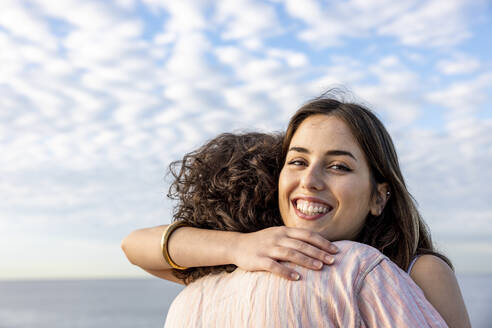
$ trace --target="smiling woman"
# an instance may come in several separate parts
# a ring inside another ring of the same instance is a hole
[[[279,202],[280,212],[285,224],[291,227],[305,228],[319,233],[329,240],[355,240],[364,226],[365,220],[369,213],[375,216],[380,214],[388,198],[388,184],[382,183],[377,185],[377,197],[372,195],[371,174],[365,157],[349,129],[343,121],[335,116],[313,115],[302,122],[292,138],[286,155],[285,164],[280,174],[279,183]]]
[[[381,121],[368,109],[356,104],[339,102],[335,99],[322,97],[308,103],[298,110],[291,119],[282,145],[283,167],[279,181],[279,198],[279,206],[284,220],[300,216],[289,216],[287,210],[293,199],[287,201],[283,195],[288,192],[290,185],[280,186],[288,181],[295,181],[289,177],[305,178],[306,184],[298,186],[295,192],[322,195],[330,198],[329,204],[333,209],[325,218],[330,217],[330,240],[350,239],[371,245],[392,259],[403,270],[407,269],[416,254],[433,254],[441,258],[451,267],[450,261],[445,257],[434,250],[429,233],[406,186],[399,166],[398,159],[392,140]],[[301,162],[291,163],[296,154],[302,163],[301,167],[307,169],[293,169]]]
[[[391,138],[382,124],[372,112],[361,106],[328,98],[319,98],[308,103],[296,112],[290,122],[284,138],[279,163],[283,163],[278,182],[278,204],[281,218],[286,227],[274,227],[248,233],[237,228],[227,229],[223,226],[215,229],[233,231],[217,231],[183,227],[168,233],[165,226],[136,231],[124,240],[123,247],[130,260],[156,276],[173,280],[170,267],[200,267],[233,264],[247,271],[269,271],[286,278],[312,283],[315,290],[321,290],[321,279],[343,280],[348,277],[363,277],[361,281],[348,280],[346,285],[334,285],[333,294],[342,293],[340,299],[330,300],[324,298],[318,302],[353,310],[350,314],[361,317],[368,315],[363,309],[375,307],[361,292],[365,287],[350,289],[368,284],[379,289],[370,293],[370,300],[381,305],[391,301],[387,297],[398,303],[398,314],[407,311],[407,306],[422,305],[421,311],[428,314],[434,311],[427,301],[433,305],[451,327],[469,327],[468,317],[455,277],[448,260],[434,250],[429,234],[405,185]],[[270,193],[276,187],[259,188],[255,179],[256,171],[250,169],[262,164],[261,157],[250,159],[250,163],[238,171],[239,162],[231,161],[231,156],[238,160],[238,154],[247,154],[247,150],[229,147],[229,152],[223,153],[223,157],[200,157],[199,165],[206,159],[216,164],[197,176],[210,181],[209,187],[199,196],[195,187],[180,190],[181,207],[189,198],[196,202],[194,206],[186,206],[185,216],[177,216],[177,222],[185,222],[196,228],[196,220],[214,222],[225,216],[239,223],[250,221],[244,213],[253,213],[262,199],[261,192]],[[204,295],[203,290],[216,290],[205,286],[218,286],[224,275],[214,277],[208,276],[196,281],[200,293],[187,290],[173,308],[174,319],[181,309],[185,312],[194,309],[196,313],[206,313],[208,307],[193,300],[193,295]],[[393,262],[384,270],[384,261],[370,262],[378,257],[371,251],[360,251],[361,244],[329,243],[345,239],[367,244],[375,248]],[[237,181],[236,172],[243,172],[242,178],[250,182],[225,193],[214,193],[222,182],[234,185]],[[376,311],[380,321],[392,324],[394,319],[383,318],[389,313],[395,315],[395,310],[382,307]],[[253,290],[237,289],[228,283],[225,292],[234,294],[257,293]],[[333,270],[324,270],[322,263],[332,264],[337,245],[340,250]],[[185,177],[195,169],[194,163],[184,161],[182,168]],[[302,268],[284,262],[290,262],[324,273],[315,278]],[[233,204],[241,203],[251,210],[232,214]],[[216,208],[214,217],[197,215],[203,208]],[[164,261],[158,244],[163,233],[165,238],[164,248],[168,261]],[[419,298],[410,276],[422,289],[427,300]],[[331,322],[345,322],[345,318],[328,315],[323,318]],[[240,312],[224,310],[225,315],[243,313],[246,308],[233,308]],[[372,279],[387,268],[384,278],[376,283]],[[245,190],[255,190],[254,198],[244,196]],[[218,290],[209,299],[224,299]],[[416,325],[411,316],[402,326]],[[398,283],[391,279],[402,274],[406,277]],[[241,281],[241,286],[258,283],[253,280]],[[222,147],[205,148],[212,154]],[[346,303],[346,299],[356,299],[358,304]],[[418,298],[401,299],[408,293]],[[275,290],[290,287],[276,284]],[[368,276],[360,275],[360,271],[373,273]],[[356,253],[367,258],[351,257]],[[174,272],[186,273],[187,269]],[[355,267],[345,265],[353,262]],[[236,272],[234,277],[243,275]]]

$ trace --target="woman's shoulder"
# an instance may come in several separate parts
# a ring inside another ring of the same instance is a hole
[[[430,254],[424,254],[426,255],[421,255],[416,259],[414,264],[409,273],[412,279],[420,286],[431,286],[443,279],[456,279],[453,271],[446,262],[437,256]]]
[[[460,289],[454,272],[446,262],[437,256],[429,254],[425,254],[418,257],[410,273],[411,277],[414,281],[421,289],[428,300],[442,316],[448,324],[458,327],[470,327],[469,319]]]

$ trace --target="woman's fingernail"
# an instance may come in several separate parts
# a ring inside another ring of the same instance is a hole
[[[336,253],[337,252],[340,250],[335,246],[333,244],[330,248],[331,251]]]
[[[290,275],[293,280],[298,280],[300,279],[300,275],[297,273],[291,273]]]
[[[323,264],[321,261],[315,260],[313,262],[313,266],[317,267],[318,268],[322,268]]]
[[[325,256],[325,259],[328,264],[332,264],[334,262],[334,258],[330,256]]]

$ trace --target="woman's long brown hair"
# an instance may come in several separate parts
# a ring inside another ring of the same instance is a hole
[[[416,255],[425,254],[432,254],[442,258],[452,269],[452,264],[448,258],[436,251],[433,245],[429,231],[420,214],[413,198],[407,188],[401,172],[397,155],[392,139],[382,123],[373,112],[361,105],[337,100],[330,96],[322,96],[305,104],[291,118],[283,143],[282,157],[284,162],[289,145],[297,129],[306,118],[312,115],[327,115],[337,117],[346,123],[363,151],[370,169],[372,180],[372,193],[375,197],[377,184],[384,182],[388,184],[391,195],[381,215],[375,216],[369,214],[361,231],[355,241],[369,245],[377,249],[387,256],[401,268],[406,271],[411,261]]]

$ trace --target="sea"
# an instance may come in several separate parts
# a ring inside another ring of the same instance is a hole
[[[52,328],[139,327],[163,327],[168,309],[173,300],[183,287],[179,285],[158,279],[114,279],[92,280],[54,280],[32,281],[0,281],[0,328]],[[492,275],[457,275],[472,323],[472,327],[481,328],[492,328]]]

